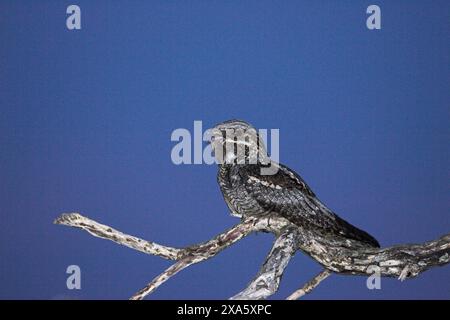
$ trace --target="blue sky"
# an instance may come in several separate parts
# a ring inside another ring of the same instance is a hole
[[[280,161],[300,173],[323,202],[345,219],[374,235],[383,246],[427,241],[450,232],[450,138],[450,67],[450,3],[446,1],[111,1],[76,1],[82,12],[82,30],[66,30],[66,8],[72,1],[0,1],[0,109],[0,298],[37,298],[126,299],[169,265],[168,261],[138,253],[79,231],[52,225],[53,219],[61,213],[75,211],[135,235],[169,245],[183,246],[208,239],[239,221],[229,215],[216,182],[216,166],[172,164],[170,133],[177,128],[193,129],[193,120],[203,120],[204,128],[230,118],[242,118],[260,128],[280,128]],[[213,259],[185,270],[152,294],[151,299],[199,298],[224,299],[241,290],[257,271],[273,241],[272,235],[259,234],[250,236]],[[329,299],[450,298],[450,267],[430,270],[416,279],[401,283],[394,279],[382,279],[382,290],[367,290],[363,277],[333,276],[322,283],[307,299]],[[300,253],[291,261],[275,298],[284,298],[318,272],[321,266]],[[378,3],[382,13],[382,30],[369,31],[366,27],[366,7]],[[82,290],[67,290],[65,269],[72,264],[81,266]]]

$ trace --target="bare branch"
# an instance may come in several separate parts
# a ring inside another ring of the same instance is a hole
[[[289,224],[288,220],[280,219],[275,221],[267,217],[261,219],[253,218],[249,218],[231,228],[208,241],[181,249],[165,246],[125,234],[108,226],[99,223],[77,213],[72,213],[68,214],[63,214],[56,219],[54,223],[83,229],[94,236],[104,239],[110,240],[138,251],[172,260],[179,260],[165,271],[155,278],[145,287],[130,298],[134,300],[142,299],[146,296],[151,293],[171,277],[188,266],[209,259],[224,249],[230,246],[244,237],[255,231],[264,231],[276,233],[280,229]],[[291,242],[293,242],[291,235]]]
[[[204,255],[213,256],[225,248],[253,232],[262,231],[277,233],[277,232],[290,224],[288,221],[282,218],[276,219],[267,217],[263,218],[249,218],[245,220],[210,240],[202,243],[182,248],[176,248],[162,245],[135,237],[121,232],[106,225],[101,224],[93,220],[78,213],[66,213],[59,216],[54,222],[56,224],[79,228],[84,230],[96,237],[109,240],[147,254],[159,256],[166,259],[173,260],[179,260],[192,255]]]
[[[385,248],[376,248],[365,245],[357,241],[331,235],[325,235],[310,229],[303,228],[299,228],[296,233],[296,237],[298,249],[309,255],[327,269],[336,273],[358,275],[367,275],[371,273],[369,267],[374,266],[378,267],[381,276],[392,277],[397,277],[401,280],[408,278],[414,277],[430,268],[444,265],[449,263],[450,259],[450,234],[443,236],[439,239],[420,244],[399,245]]]
[[[244,290],[229,299],[234,300],[260,300],[265,299],[272,295],[277,291],[284,271],[291,258],[296,253],[296,242],[291,228],[287,228],[275,241],[271,250],[257,275]]]
[[[309,293],[314,289],[325,279],[332,274],[331,273],[330,271],[325,269],[308,282],[302,288],[297,290],[288,297],[287,300],[296,300],[305,295]]]
[[[197,262],[196,259],[190,258],[185,258],[175,263],[155,278],[147,285],[142,289],[140,290],[129,299],[131,300],[141,300],[158,288],[158,287],[180,271],[193,264]]]
[[[400,245],[381,249],[370,247],[363,243],[332,234],[326,234],[321,230],[317,230],[310,226],[293,225],[287,220],[281,217],[273,216],[247,218],[228,230],[208,241],[181,249],[165,246],[128,235],[76,213],[62,214],[54,223],[80,228],[99,238],[107,239],[141,252],[162,257],[162,258],[178,261],[157,277],[144,288],[134,295],[131,299],[141,299],[148,295],[171,277],[188,266],[209,259],[249,234],[257,231],[272,232],[277,237],[272,249],[254,280],[242,291],[231,299],[265,299],[277,291],[285,267],[296,250],[300,250],[310,256],[323,266],[326,270],[319,274],[302,288],[291,295],[289,299],[297,298],[311,291],[332,272],[341,274],[368,275],[371,267],[377,266],[381,276],[396,277],[402,280],[416,276],[430,268],[450,263],[450,233],[436,240],[414,245]]]
[[[92,235],[100,238],[110,240],[133,249],[147,254],[156,255],[169,260],[176,260],[180,252],[180,249],[165,246],[152,242],[147,241],[130,235],[125,234],[108,226],[102,224],[76,213],[66,213],[58,217],[54,222],[56,224],[69,226],[83,229]]]

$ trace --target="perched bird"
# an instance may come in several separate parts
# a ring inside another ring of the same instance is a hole
[[[330,233],[350,239],[356,240],[373,247],[379,247],[379,243],[374,237],[350,224],[338,216],[321,202],[301,177],[291,169],[270,159],[257,131],[247,122],[239,120],[231,120],[220,123],[210,130],[211,144],[219,167],[217,179],[225,201],[233,216],[244,218],[249,216],[274,215],[282,216],[294,224],[314,228],[320,232]]]

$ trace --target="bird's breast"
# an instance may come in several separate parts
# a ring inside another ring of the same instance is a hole
[[[261,210],[258,204],[248,193],[243,182],[238,170],[237,170],[231,166],[227,167],[223,166],[219,169],[218,178],[218,182],[225,201],[230,211],[233,216],[242,217],[258,214]]]

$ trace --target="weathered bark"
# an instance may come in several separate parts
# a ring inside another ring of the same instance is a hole
[[[284,270],[293,254],[299,250],[311,256],[326,269],[301,288],[287,298],[296,299],[314,289],[318,284],[332,273],[360,275],[367,275],[372,273],[375,266],[381,276],[396,277],[402,280],[416,276],[432,267],[448,264],[450,259],[450,234],[443,236],[439,239],[421,244],[401,245],[385,248],[374,248],[360,242],[340,237],[330,234],[323,234],[321,231],[295,225],[280,217],[247,218],[228,230],[208,241],[184,248],[176,248],[165,246],[128,235],[76,213],[62,214],[54,223],[80,228],[97,237],[110,240],[133,249],[147,254],[154,255],[177,262],[134,295],[130,299],[143,299],[171,277],[188,266],[208,259],[253,232],[262,231],[275,234],[276,239],[272,248],[255,279],[242,291],[231,299],[265,299],[277,291]]]
[[[296,229],[296,236],[298,249],[309,255],[327,269],[333,272],[342,274],[365,275],[372,272],[369,267],[377,267],[381,276],[393,277],[397,277],[401,280],[417,276],[422,272],[432,267],[444,265],[449,263],[450,255],[450,234],[445,235],[438,239],[420,244],[397,245],[385,248],[377,248],[369,247],[358,242],[330,235],[325,237],[318,232],[303,229],[302,230]]]
[[[260,300],[265,299],[273,294],[277,291],[284,271],[291,258],[296,252],[297,245],[291,228],[286,228],[276,239],[273,246],[261,268],[257,275],[244,290],[229,299],[236,300]]]
[[[305,295],[309,293],[315,288],[324,280],[332,274],[332,272],[326,269],[325,269],[317,275],[311,280],[305,284],[302,288],[297,290],[288,297],[287,300],[296,300]]]

